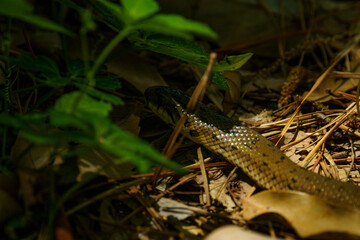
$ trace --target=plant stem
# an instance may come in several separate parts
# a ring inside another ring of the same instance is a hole
[[[87,74],[87,77],[89,81],[89,86],[92,87],[95,85],[95,80],[94,78],[96,73],[101,65],[109,55],[114,48],[133,30],[132,27],[126,26],[125,26],[123,30],[118,33],[115,38],[113,38],[110,42],[103,50],[95,61],[94,64]]]
[[[5,96],[4,99],[3,106],[0,106],[0,108],[4,113],[8,113],[10,111],[9,109],[9,105],[11,97],[10,95],[11,89],[11,84],[10,80],[11,72],[9,66],[9,52],[11,37],[11,30],[12,20],[11,18],[7,18],[5,31],[3,35],[3,39],[1,43],[1,47],[3,48],[3,58],[4,66],[5,67],[1,68],[3,72],[3,76],[5,77],[5,85],[4,92]],[[6,151],[7,129],[5,126],[2,134],[1,159],[5,159],[6,155]]]

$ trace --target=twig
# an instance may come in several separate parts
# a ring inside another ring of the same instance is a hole
[[[312,158],[316,151],[318,151],[321,146],[326,140],[350,115],[355,111],[356,107],[354,103],[350,105],[348,109],[351,109],[345,113],[336,123],[326,134],[317,144],[305,158],[303,161],[303,166],[306,166],[308,163]]]
[[[300,110],[302,106],[310,95],[312,94],[323,81],[330,72],[335,65],[344,57],[356,46],[357,46],[357,43],[359,40],[360,35],[358,35],[353,39],[355,39],[353,43],[348,46],[342,51],[340,52],[330,66],[322,73],[305,97],[304,97],[299,106],[298,106],[288,122],[282,131],[279,139],[276,144],[277,145],[278,145],[287,131],[293,120]]]
[[[211,205],[211,201],[209,187],[208,179],[206,169],[205,169],[203,156],[201,151],[201,147],[198,147],[197,151],[200,167],[201,174],[203,179],[203,185],[205,192],[206,198],[206,202],[205,206],[208,207],[212,206]]]
[[[196,113],[196,109],[200,104],[204,96],[205,92],[210,80],[210,76],[212,71],[213,66],[217,57],[217,53],[211,53],[209,57],[209,62],[206,70],[197,86],[194,91],[187,105],[186,109],[186,113]],[[175,142],[178,137],[185,122],[187,118],[187,114],[183,114],[176,125],[170,137],[163,150],[163,154],[166,158],[170,159],[180,145],[184,138],[183,135],[175,146]],[[155,186],[155,184],[161,172],[161,168],[158,168],[155,175],[153,179],[153,189]]]

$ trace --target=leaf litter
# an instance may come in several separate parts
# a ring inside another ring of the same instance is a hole
[[[332,239],[328,232],[340,234],[338,239],[348,237],[359,238],[359,210],[335,206],[303,193],[259,191],[247,198],[254,190],[255,184],[240,171],[212,154],[204,151],[204,158],[209,157],[211,161],[199,162],[195,144],[185,140],[173,157],[174,161],[180,161],[190,172],[180,176],[171,171],[161,170],[157,177],[155,170],[139,175],[132,164],[126,163],[114,164],[113,156],[99,151],[79,148],[74,150],[84,152],[74,157],[74,164],[68,164],[67,152],[56,152],[53,159],[53,147],[33,147],[22,159],[22,167],[29,167],[25,173],[19,172],[20,186],[14,181],[0,188],[0,222],[24,212],[21,203],[25,203],[28,214],[35,205],[46,203],[47,179],[40,170],[55,162],[59,169],[54,174],[60,184],[52,189],[70,186],[80,190],[66,193],[70,200],[63,206],[64,215],[59,217],[76,223],[81,230],[71,228],[67,230],[92,236],[117,239],[202,238],[211,239],[219,230],[223,239],[270,239],[269,235],[289,239],[307,238],[321,235],[325,238]],[[220,38],[216,44],[219,48],[218,54],[225,52],[239,53],[250,50],[256,55],[243,68],[233,73],[225,74],[230,92],[225,92],[216,86],[204,101],[215,109],[223,109],[227,115],[246,123],[274,142],[281,138],[281,132],[300,103],[297,99],[304,99],[315,80],[303,82],[288,96],[292,101],[278,109],[278,100],[281,95],[281,86],[287,78],[291,68],[299,64],[318,76],[329,67],[336,54],[345,48],[346,43],[353,41],[356,36],[344,32],[341,41],[337,38],[330,42],[328,35],[335,37],[335,33],[325,28],[324,41],[308,42],[309,50],[299,43],[305,36],[298,34],[293,37],[287,37],[277,28],[257,36],[267,25],[274,26],[269,19],[280,16],[301,21],[304,16],[293,15],[292,11],[298,7],[294,2],[286,3],[286,12],[264,1],[261,7],[239,1],[237,7],[224,2],[225,9],[216,9],[215,0],[208,3],[206,8],[199,2],[198,18],[206,22],[211,12],[223,17],[212,18],[210,23],[219,34]],[[332,120],[343,114],[347,106],[356,101],[356,90],[358,78],[342,77],[348,73],[358,73],[359,48],[355,46],[334,68],[308,98],[300,113],[296,115],[279,145],[294,162],[301,164],[330,128],[319,130],[329,123],[315,115],[319,113]],[[168,66],[169,57],[138,50],[134,53],[125,54],[108,62],[106,72],[127,80],[125,86],[117,93],[139,105],[139,109],[130,107],[129,114],[114,117],[113,121],[135,136],[142,136],[143,127],[139,119],[152,114],[142,102],[141,94],[148,86],[163,85],[178,86],[185,91],[195,86],[188,63],[178,62]],[[343,180],[348,179],[356,183],[360,182],[358,167],[359,153],[357,135],[353,134],[358,127],[358,119],[355,112],[342,125],[338,126],[316,152],[306,167],[318,173]],[[326,9],[319,3],[318,8],[338,29],[343,30],[345,21],[340,14],[340,20],[331,18],[334,8]],[[14,152],[20,154],[28,148],[28,143],[18,140],[13,146]],[[20,202],[9,189],[9,186],[27,189]],[[267,215],[276,213],[285,219],[292,228],[285,228],[285,224],[276,222],[278,218]],[[81,56],[78,45],[70,44],[74,49],[69,51],[73,58]],[[160,151],[164,145],[150,126],[156,135],[146,140],[158,143]],[[293,57],[281,51],[286,40],[286,50],[296,49]],[[103,114],[108,111],[109,104],[105,103],[96,110]],[[341,5],[344,12],[352,13],[350,3]],[[310,11],[313,7],[304,2],[302,7]],[[41,49],[41,41],[34,39],[36,47]],[[320,18],[315,18],[314,22],[324,27]],[[175,81],[180,76],[186,76],[180,84]],[[228,229],[220,226],[229,224],[237,224]],[[210,196],[205,194],[204,185],[208,186]],[[276,65],[276,58],[281,59],[281,64]],[[53,53],[58,44],[49,50]],[[337,1],[327,1],[337,6]],[[170,73],[164,78],[162,72]],[[358,29],[357,25],[353,23],[352,28]],[[77,185],[85,180],[86,185]],[[160,69],[166,65],[171,69]],[[201,174],[201,167],[207,171]],[[258,221],[262,216],[267,220]],[[270,16],[262,14],[266,10]],[[244,112],[252,117],[244,117]],[[302,50],[296,53],[297,46]],[[30,169],[29,164],[37,167]],[[74,146],[66,146],[73,150]],[[321,157],[320,163],[315,162]],[[65,174],[58,173],[67,170]],[[275,37],[268,34],[275,33]],[[306,55],[302,61],[302,54]]]

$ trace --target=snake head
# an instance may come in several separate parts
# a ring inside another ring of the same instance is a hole
[[[188,100],[189,102],[189,97],[177,90],[166,87],[158,86],[154,87],[151,87],[145,90],[145,97],[148,105],[153,112],[157,115],[164,121],[170,125],[175,126],[178,121],[184,113],[184,108],[185,110]]]

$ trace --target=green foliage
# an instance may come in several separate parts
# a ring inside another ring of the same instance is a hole
[[[103,0],[93,1],[87,0],[89,8],[85,8],[73,1],[65,0],[53,0],[58,4],[68,7],[78,12],[81,19],[81,25],[78,31],[81,40],[83,59],[67,60],[66,67],[60,67],[54,60],[44,56],[39,56],[35,58],[29,54],[21,54],[15,57],[2,57],[6,67],[2,70],[6,77],[6,87],[1,91],[2,103],[1,109],[8,109],[6,113],[0,115],[3,139],[7,138],[7,127],[36,144],[52,144],[57,145],[61,143],[74,142],[89,147],[105,150],[116,156],[118,162],[130,161],[136,165],[140,171],[149,171],[152,167],[159,166],[166,167],[180,172],[180,166],[166,160],[146,143],[130,135],[111,122],[109,118],[109,113],[114,105],[123,104],[123,100],[116,96],[104,90],[118,90],[121,86],[121,82],[113,76],[107,73],[104,65],[110,54],[121,41],[127,38],[135,48],[148,50],[168,55],[202,68],[206,68],[208,61],[208,53],[200,46],[193,42],[194,34],[214,39],[218,35],[205,24],[190,20],[178,15],[158,13],[160,9],[157,3],[153,0],[120,0],[121,5],[115,1]],[[14,113],[16,109],[11,109],[11,96],[12,72],[14,66],[30,73],[32,77],[38,84],[33,87],[15,90],[19,93],[33,90],[38,87],[45,87],[50,90],[40,96],[38,102],[24,115]],[[73,32],[54,22],[33,14],[33,6],[25,0],[0,0],[0,15],[21,20],[39,27],[58,32],[70,36],[74,36]],[[116,36],[100,51],[94,62],[89,61],[90,52],[87,42],[87,33],[96,29],[98,23],[105,24],[116,32]],[[251,57],[251,53],[234,56],[229,56],[214,65],[213,81],[226,89],[227,85],[221,74],[222,71],[233,70],[239,68]],[[38,107],[49,100],[60,88],[64,93],[56,101],[54,105],[39,109]],[[8,31],[4,37],[1,39],[10,39],[10,31]],[[3,150],[7,143],[3,142]]]
[[[51,59],[44,56],[40,56],[34,59],[30,54],[21,54],[20,56],[16,57],[11,57],[10,60],[11,63],[16,65],[21,69],[39,73],[43,76],[47,77],[48,78],[56,77],[60,77],[60,72],[57,64]]]
[[[202,68],[206,68],[208,61],[208,55],[204,49],[198,45],[192,42],[177,38],[162,35],[154,34],[142,36],[134,35],[130,38],[133,42],[136,48],[145,49],[175,57],[182,60]],[[242,55],[229,56],[225,57],[221,62],[216,62],[214,65],[213,70],[217,72],[235,70],[239,68],[246,63],[248,59],[252,56],[252,53],[240,54]]]
[[[192,39],[192,35],[187,33],[195,33],[210,37],[214,39],[217,38],[217,34],[204,24],[193,21],[185,18],[179,15],[167,14],[159,14],[139,24],[140,29],[169,35],[181,37],[187,39]]]
[[[178,15],[168,14],[155,14],[159,9],[159,8],[156,2],[152,0],[122,0],[123,7],[107,0],[98,0],[106,9],[100,7],[96,4],[95,9],[107,17],[108,22],[115,26],[119,26],[119,21],[123,23],[125,26],[130,28],[134,31],[139,30],[155,32],[184,38],[189,40],[193,39],[193,34],[200,34],[215,39],[218,35],[212,30],[207,25],[190,20]],[[113,14],[109,14],[110,11]]]
[[[64,95],[55,103],[54,109],[58,111],[77,116],[77,114],[84,114],[89,115],[93,114],[95,116],[102,117],[106,117],[112,109],[111,104],[98,101],[83,93],[79,91],[74,91]]]
[[[64,141],[73,141],[90,146],[106,150],[118,157],[119,162],[131,161],[142,171],[147,171],[154,166],[160,165],[179,171],[177,165],[164,160],[162,156],[145,143],[131,136],[111,123],[108,116],[113,105],[124,104],[119,97],[101,90],[115,90],[121,87],[120,80],[106,73],[106,69],[103,64],[111,52],[124,38],[128,38],[136,48],[149,50],[172,56],[200,67],[205,68],[208,62],[208,54],[203,48],[192,42],[194,33],[212,38],[218,37],[207,25],[190,20],[178,15],[168,14],[158,14],[159,6],[154,0],[121,0],[121,4],[106,0],[88,1],[103,19],[93,14],[91,9],[86,9],[69,0],[56,0],[56,2],[67,6],[79,12],[82,19],[82,25],[79,30],[83,43],[83,60],[76,59],[68,61],[65,72],[61,71],[57,63],[48,57],[40,56],[35,58],[28,54],[23,54],[8,59],[8,63],[26,71],[33,73],[33,79],[42,85],[54,89],[41,97],[36,107],[45,102],[60,88],[77,89],[62,96],[56,101],[55,105],[40,113],[31,112],[25,115],[10,114],[6,113],[0,116],[0,123],[17,131],[23,136],[37,144],[50,143],[57,144]],[[51,21],[32,14],[33,9],[32,5],[24,0],[1,0],[0,15],[16,18],[49,30],[57,31],[69,35],[74,35],[69,30]],[[97,22],[102,22],[119,32],[100,53],[94,62],[87,62],[88,52],[86,41],[86,34],[96,28]],[[220,62],[215,64],[213,80],[221,86],[227,88],[226,80],[221,76],[221,71],[237,69],[248,60],[251,54],[228,57]],[[7,96],[8,92],[3,92],[2,97]],[[34,124],[41,127],[33,128]]]
[[[33,6],[25,0],[0,0],[0,15],[2,15],[10,17],[19,19],[32,24],[36,25],[45,29],[60,32],[66,34],[70,36],[74,36],[74,33],[59,25],[53,22],[42,17],[40,17],[31,13],[33,10]]]
[[[33,14],[34,7],[27,0],[0,0],[0,16],[6,20],[6,31],[0,33],[0,37],[3,55],[0,55],[0,70],[5,82],[0,92],[0,118],[1,150],[0,171],[9,171],[11,165],[1,159],[10,159],[9,147],[13,144],[15,137],[19,135],[31,142],[30,148],[35,145],[51,145],[55,150],[62,146],[76,145],[83,149],[95,149],[108,152],[115,157],[114,163],[131,162],[141,172],[147,172],[157,167],[167,168],[180,173],[184,172],[179,165],[166,159],[146,142],[133,136],[116,125],[110,120],[109,115],[115,105],[124,104],[123,100],[110,92],[121,88],[120,80],[106,71],[105,63],[113,51],[124,39],[128,39],[132,47],[148,50],[168,55],[202,68],[206,68],[208,61],[208,53],[200,46],[193,42],[194,35],[199,35],[212,39],[216,38],[217,34],[205,24],[190,20],[178,15],[159,13],[159,7],[155,0],[123,0],[117,1],[103,0],[91,1],[52,0],[52,12],[59,16],[52,16],[52,19],[57,19],[57,23],[40,16]],[[26,54],[10,55],[11,23],[12,18],[52,31],[62,34],[64,57],[64,64],[60,64],[49,57]],[[214,65],[213,81],[224,88],[229,88],[220,72],[239,68],[250,58],[251,53],[235,56],[230,56]],[[106,25],[116,33],[102,49],[88,43],[87,35],[98,28],[98,24]],[[55,203],[55,190],[49,205],[48,225],[49,233],[53,233],[53,225],[58,208],[74,190],[82,186],[83,182],[70,188],[62,197],[60,203]],[[64,7],[78,13],[80,26],[73,32],[60,25]],[[68,59],[66,40],[67,36],[75,36],[75,31],[81,44],[81,59]],[[79,152],[68,147],[66,156],[76,156]],[[20,92],[25,95],[26,101],[14,102]],[[50,176],[55,168],[51,165],[46,169]],[[32,103],[26,94],[30,96],[36,95],[36,102]],[[49,183],[49,188],[54,187],[54,183]],[[18,107],[22,104],[27,106],[23,108]],[[32,81],[25,82],[30,77]],[[26,109],[20,113],[19,109]]]
[[[146,34],[141,36],[140,34],[134,34],[129,38],[133,43],[135,47],[141,49],[145,49],[175,57],[179,59],[192,64],[201,68],[206,69],[208,62],[208,55],[204,49],[198,45],[190,41],[178,38],[156,34]],[[245,54],[230,56],[225,57],[223,60],[214,64],[213,70],[215,73],[212,79],[215,83],[227,90],[228,88],[226,81],[222,76],[220,72],[225,71],[230,71],[235,70],[239,68],[247,62],[252,55],[252,53],[247,53]]]
[[[149,0],[134,0],[136,1],[130,0],[121,0],[123,6],[126,13],[132,21],[137,21],[147,17],[155,13],[159,10],[159,6],[158,5],[155,1]]]

